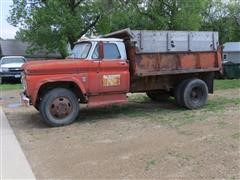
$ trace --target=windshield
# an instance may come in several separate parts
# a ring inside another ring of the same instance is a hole
[[[25,63],[25,59],[23,58],[19,58],[15,57],[17,58],[2,58],[1,64],[5,64],[16,63]]]
[[[79,43],[75,45],[72,51],[72,54],[68,57],[75,58],[86,58],[88,54],[91,47],[91,43],[89,42],[81,42],[83,43]]]

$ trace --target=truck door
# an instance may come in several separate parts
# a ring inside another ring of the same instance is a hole
[[[99,64],[98,81],[98,87],[99,93],[103,94],[112,93],[118,93],[120,94],[125,93],[129,91],[129,65],[126,59],[127,58],[122,55],[127,53],[125,51],[124,45],[121,41],[120,45],[121,44],[123,48],[119,49],[119,47],[118,42],[106,42],[102,43],[101,41],[102,52],[103,54]],[[96,46],[96,51],[97,53],[99,47],[100,50],[99,46],[100,45]],[[124,51],[124,53],[121,52],[122,51]]]

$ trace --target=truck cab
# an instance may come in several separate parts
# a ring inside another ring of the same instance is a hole
[[[82,39],[76,43],[71,53],[66,59],[60,60],[32,61],[23,65],[24,72],[22,78],[22,83],[25,91],[21,93],[22,99],[25,104],[33,105],[41,113],[43,121],[52,126],[60,126],[70,124],[77,118],[80,108],[79,103],[83,103],[90,107],[103,106],[111,104],[127,102],[127,93],[132,93],[145,92],[149,98],[155,101],[167,100],[171,95],[175,98],[178,105],[190,109],[196,109],[202,107],[207,101],[208,93],[213,93],[213,82],[214,72],[221,71],[221,53],[217,46],[217,34],[210,32],[185,32],[131,31],[129,29],[108,34],[104,38]],[[199,38],[201,41],[201,48],[196,45]],[[207,40],[203,41],[202,36]],[[168,41],[167,37],[172,37]]]
[[[76,43],[72,51],[72,53],[68,58],[72,58],[77,61],[81,61],[81,59],[85,62],[85,66],[93,68],[92,70],[87,72],[90,73],[86,75],[86,78],[82,77],[86,82],[88,82],[87,88],[88,90],[88,94],[95,95],[104,94],[111,93],[109,94],[118,93],[125,93],[129,91],[129,66],[126,52],[125,45],[122,39],[112,38],[101,38],[97,39],[84,40]]]
[[[125,46],[122,39],[112,38],[100,38],[94,39],[81,40],[75,44],[71,54],[66,59],[60,60],[33,61],[27,63],[23,66],[24,70],[22,78],[22,83],[25,91],[21,93],[22,101],[26,104],[33,105],[36,109],[40,111],[44,119],[48,119],[51,115],[51,121],[47,121],[47,123],[53,126],[63,125],[69,123],[69,119],[68,115],[75,111],[79,112],[79,102],[83,103],[87,103],[89,107],[101,106],[109,104],[127,102],[127,98],[126,93],[129,92],[129,66]],[[76,113],[69,118],[73,119],[76,118]],[[48,101],[52,98],[52,102]],[[47,93],[48,94],[47,98],[45,98]]]

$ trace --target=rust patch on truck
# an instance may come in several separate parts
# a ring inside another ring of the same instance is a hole
[[[160,75],[175,74],[193,72],[217,71],[221,70],[220,69],[219,62],[218,64],[217,52],[189,52],[187,53],[166,53],[144,54],[136,54],[135,57],[135,61],[134,74],[138,76],[145,76]]]

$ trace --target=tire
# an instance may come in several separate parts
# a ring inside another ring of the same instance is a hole
[[[169,99],[170,95],[168,93],[161,91],[157,91],[153,92],[146,92],[147,96],[152,100],[157,102],[166,101]]]
[[[184,107],[183,98],[183,90],[186,85],[190,80],[191,82],[191,79],[188,79],[184,80],[180,83],[178,84],[174,91],[174,95],[175,99],[176,102],[179,106]]]
[[[41,100],[39,108],[40,108],[40,112],[42,116],[44,122],[51,126],[52,126],[56,127],[70,124],[77,118],[79,111],[79,106],[78,99],[73,92],[67,89],[61,88],[55,88],[46,93]]]
[[[183,85],[182,98],[182,102],[185,107],[189,109],[197,109],[201,107],[206,104],[208,97],[208,90],[207,86],[205,82],[199,79],[193,79],[188,81]]]

